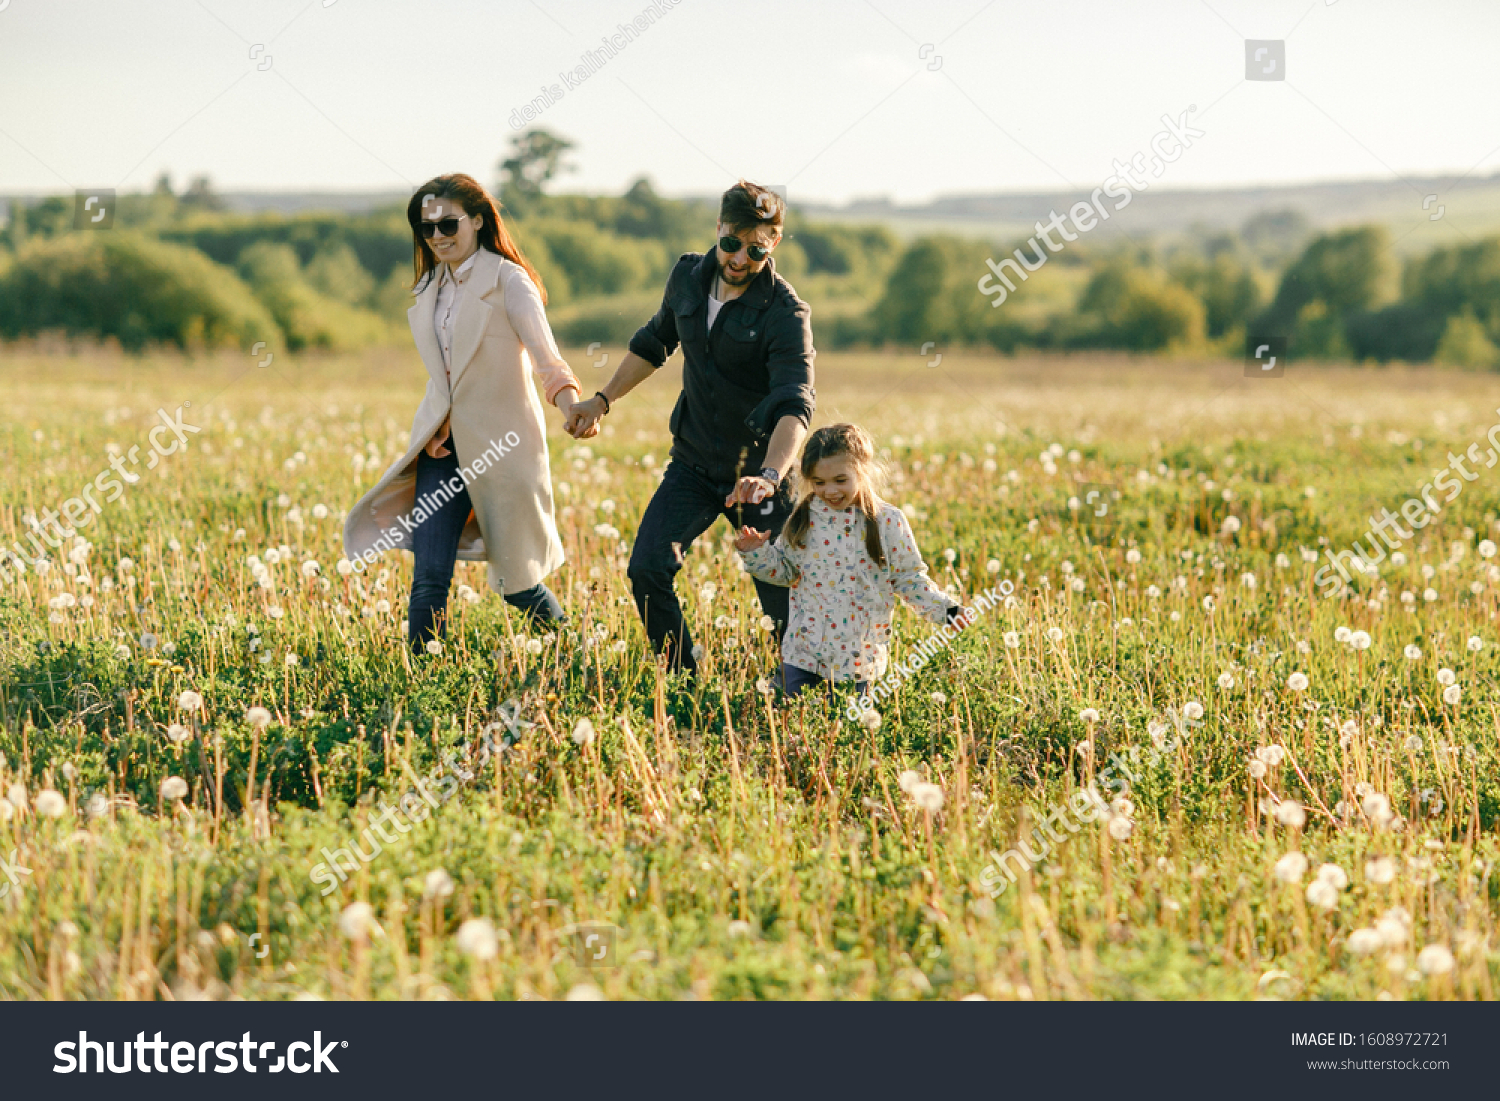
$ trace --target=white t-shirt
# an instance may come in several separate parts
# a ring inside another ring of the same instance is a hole
[[[723,307],[724,303],[716,298],[711,293],[707,303],[708,313],[708,328],[711,331],[715,323],[717,315]]]

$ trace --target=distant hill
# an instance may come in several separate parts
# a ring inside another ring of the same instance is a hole
[[[1151,189],[1135,193],[1127,208],[1094,231],[1095,237],[1118,239],[1122,230],[1135,238],[1186,233],[1197,227],[1210,233],[1238,228],[1257,213],[1291,209],[1300,212],[1315,229],[1374,223],[1388,225],[1401,251],[1418,251],[1500,232],[1500,174],[1471,176],[1455,185],[1453,177],[1340,181],[1195,190]],[[925,204],[899,206],[885,199],[862,200],[839,206],[812,203],[798,204],[796,194],[790,196],[792,209],[821,220],[883,223],[904,237],[939,231],[1004,240],[1030,234],[1036,221],[1046,221],[1050,210],[1062,211],[1089,193],[1082,191],[974,194],[941,197]],[[1430,218],[1441,206],[1448,226],[1440,226]],[[1437,196],[1424,211],[1423,202],[1427,195]]]

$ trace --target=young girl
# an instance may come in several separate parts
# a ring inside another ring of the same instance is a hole
[[[879,473],[870,436],[854,424],[837,424],[817,429],[807,440],[799,463],[804,494],[773,544],[768,533],[742,527],[735,544],[749,572],[759,580],[790,587],[790,619],[783,639],[783,663],[779,686],[792,698],[808,685],[853,681],[860,692],[885,673],[895,598],[899,594],[922,616],[937,625],[963,625],[961,606],[942,593],[929,577],[903,512],[875,496]]]

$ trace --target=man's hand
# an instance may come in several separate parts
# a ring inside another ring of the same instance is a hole
[[[726,508],[737,504],[758,504],[775,493],[775,486],[765,479],[755,476],[747,476],[739,479],[734,489],[725,501]]]
[[[573,437],[579,439],[588,439],[598,434],[600,421],[605,413],[604,402],[596,396],[586,400],[573,402],[568,412],[565,430]]]
[[[450,436],[450,427],[451,415],[444,420],[442,425],[430,440],[425,444],[423,449],[428,456],[435,459],[446,457],[451,454],[451,450],[443,446]]]
[[[770,532],[757,531],[747,526],[742,526],[735,541],[735,547],[737,551],[748,552],[755,550],[766,544],[771,537]]]
[[[973,623],[977,619],[977,615],[970,617],[962,604],[949,606],[947,617],[948,623],[955,627],[958,631],[962,631]]]

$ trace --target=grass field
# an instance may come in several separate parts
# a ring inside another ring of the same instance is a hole
[[[550,422],[553,480],[569,564],[551,580],[571,619],[559,637],[527,638],[474,564],[460,563],[454,628],[442,653],[413,662],[401,645],[411,559],[392,555],[367,576],[339,571],[342,514],[403,449],[424,375],[409,351],[345,360],[128,360],[65,350],[9,349],[0,364],[9,409],[1,441],[4,545],[119,462],[140,477],[38,567],[0,579],[0,994],[9,998],[1416,998],[1490,998],[1494,989],[1500,758],[1496,704],[1496,473],[1484,465],[1432,522],[1339,598],[1324,599],[1308,558],[1351,545],[1382,507],[1395,511],[1498,420],[1491,378],[1425,371],[1302,369],[1278,379],[1244,379],[1240,365],[1111,358],[819,357],[819,420],[856,419],[887,449],[889,499],[907,510],[934,578],[970,598],[1007,579],[1015,594],[910,677],[870,725],[821,700],[778,711],[756,686],[775,666],[752,591],[721,524],[691,550],[678,587],[706,658],[696,689],[657,674],[631,604],[624,568],[638,518],[667,458],[666,420],[677,389],[670,370],[618,404],[605,435],[581,447]],[[200,432],[146,470],[152,427],[179,410]],[[895,664],[931,629],[902,611]],[[338,878],[327,863],[353,844],[368,854]],[[572,356],[589,389],[610,369]],[[1068,500],[1109,502],[1095,519]]]

